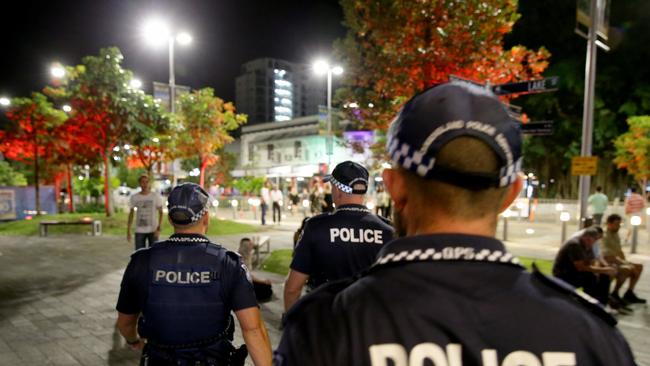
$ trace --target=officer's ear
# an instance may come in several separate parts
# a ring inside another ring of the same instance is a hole
[[[523,187],[523,179],[520,173],[516,179],[511,185],[507,187],[507,192],[504,200],[500,208],[499,213],[505,211],[514,201],[518,196]]]
[[[394,204],[396,210],[401,210],[407,201],[408,191],[406,188],[407,187],[406,180],[403,174],[396,169],[388,168],[383,170],[382,176],[384,184]]]

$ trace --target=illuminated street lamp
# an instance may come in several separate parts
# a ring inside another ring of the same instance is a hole
[[[139,79],[135,78],[130,81],[130,87],[133,89],[139,89],[142,87],[142,83]]]
[[[341,75],[344,71],[342,67],[338,65],[333,66],[324,60],[317,60],[313,65],[313,69],[316,74],[320,75],[327,74],[327,147],[326,151],[328,156],[328,166],[331,165],[331,156],[333,153],[332,134],[331,127],[332,129],[331,112],[332,86],[332,75]]]
[[[0,97],[0,107],[6,107],[10,106],[11,102],[9,98],[5,97]]]
[[[561,240],[561,244],[562,244],[566,241],[567,222],[570,220],[571,216],[569,212],[565,211],[560,214],[560,220],[562,223]]]
[[[72,110],[71,106],[67,105],[63,105],[62,108],[63,111],[67,113],[71,112]]]
[[[632,236],[632,244],[631,253],[635,254],[637,252],[638,238],[638,228],[642,221],[641,216],[640,216],[635,215],[630,218],[630,223],[633,227]]]
[[[63,78],[65,75],[65,70],[62,66],[58,65],[55,65],[50,68],[50,72],[53,77],[57,79]]]
[[[143,33],[146,40],[153,45],[159,45],[165,42],[168,42],[169,62],[169,84],[170,92],[169,96],[170,104],[170,110],[173,114],[175,111],[175,86],[174,63],[174,44],[177,42],[182,45],[189,45],[192,41],[192,36],[187,32],[181,32],[174,34],[166,22],[161,19],[151,19],[143,26]]]

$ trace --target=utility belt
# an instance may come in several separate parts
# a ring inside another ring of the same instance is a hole
[[[222,332],[214,336],[198,341],[179,344],[167,344],[159,343],[153,339],[148,339],[142,354],[141,365],[148,366],[166,365],[183,366],[243,366],[248,353],[245,344],[236,349],[230,341],[234,332],[233,318],[229,315],[227,325]]]

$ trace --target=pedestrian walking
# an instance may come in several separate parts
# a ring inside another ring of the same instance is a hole
[[[135,250],[150,246],[158,240],[161,230],[163,210],[162,209],[163,203],[161,195],[156,192],[152,192],[150,188],[149,176],[143,173],[138,180],[141,191],[131,196],[129,200],[129,213],[127,225],[127,241],[131,244],[132,236],[132,225],[135,217]]]
[[[627,231],[625,241],[625,243],[629,243],[632,234],[633,228],[631,222],[632,217],[637,216],[641,217],[643,219],[642,213],[645,206],[645,198],[638,193],[636,187],[631,187],[630,194],[626,199],[624,204],[624,208],[627,220]]]
[[[269,186],[270,188],[270,182],[266,181],[260,191],[260,195],[261,201],[260,205],[261,211],[261,224],[264,225],[266,224],[266,214],[268,210],[270,204],[272,203],[270,191]]]
[[[608,198],[602,191],[602,186],[596,186],[596,192],[588,197],[588,204],[591,210],[594,221],[597,226],[600,226],[602,222],[602,218],[604,214],[607,209],[608,203]]]
[[[283,201],[283,195],[281,190],[277,186],[273,186],[273,188],[270,193],[272,202],[272,207],[273,213],[272,211],[273,222],[279,224],[281,221],[281,217]]]
[[[169,220],[174,228],[174,234],[167,240],[134,253],[124,273],[116,308],[118,312],[117,326],[128,345],[135,349],[143,350],[141,365],[175,365],[179,366],[202,365],[210,366],[225,365],[243,365],[248,349],[255,365],[271,366],[271,353],[268,335],[260,315],[250,274],[238,255],[210,241],[205,235],[210,222],[209,207],[210,197],[198,184],[186,183],[173,188],[167,203]],[[238,319],[246,346],[237,349],[232,345],[234,326],[231,310]]]
[[[387,131],[387,148],[394,168],[383,170],[383,181],[393,200],[393,216],[398,238],[383,246],[371,268],[352,279],[323,285],[299,301],[286,315],[284,332],[274,359],[276,365],[370,365],[374,366],[443,365],[635,365],[633,356],[627,343],[615,326],[616,320],[594,303],[563,282],[535,272],[529,273],[495,236],[498,214],[512,203],[522,188],[521,167],[521,130],[502,103],[486,89],[465,83],[454,82],[433,87],[415,96],[405,104]]]

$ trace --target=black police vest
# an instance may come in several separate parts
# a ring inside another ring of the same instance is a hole
[[[221,274],[224,269],[222,267],[227,255],[227,250],[210,243],[207,239],[200,237],[173,237],[166,241],[158,243],[149,249],[150,257],[148,294],[139,324],[139,331],[142,336],[160,344],[172,345],[187,344],[204,341],[216,337],[228,326],[229,313],[224,296],[224,287]]]

